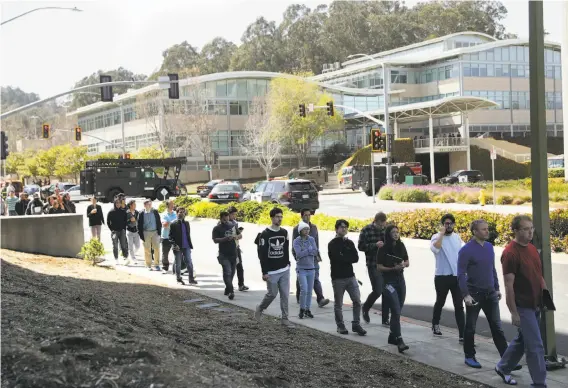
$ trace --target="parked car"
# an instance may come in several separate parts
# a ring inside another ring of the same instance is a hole
[[[65,182],[58,182],[60,183],[55,183],[47,186],[43,186],[41,189],[40,195],[42,199],[42,200],[46,200],[47,198],[55,193],[56,187],[57,189],[58,187],[60,192],[64,192],[77,185],[75,183]]]
[[[473,183],[483,181],[484,177],[482,173],[478,170],[459,170],[446,177],[440,179],[439,182],[443,184],[455,184],[461,182],[466,182]]]
[[[36,184],[32,184],[24,186],[23,191],[29,195],[31,196],[32,195],[36,192],[39,192],[40,190],[40,186]]]
[[[294,211],[299,211],[305,208],[311,209],[314,214],[319,207],[319,195],[318,190],[310,180],[298,179],[282,180],[267,181],[265,185],[260,185],[257,193],[260,197],[262,202],[271,202],[275,204],[279,204],[285,206]]]
[[[261,197],[257,194],[262,191],[268,181],[259,181],[254,184],[251,189],[245,192],[243,197],[243,201],[247,201],[251,200],[252,201],[261,202]]]
[[[197,187],[197,194],[202,198],[206,198],[214,187],[219,183],[223,181],[224,180],[219,179],[217,180],[212,180],[203,185]]]
[[[233,202],[239,202],[243,201],[244,191],[241,185],[237,182],[219,182],[211,191],[207,197],[209,202],[217,203],[222,204]]]
[[[74,186],[65,192],[69,193],[71,201],[74,202],[85,201],[90,199],[86,196],[81,194],[80,189],[80,185],[75,185],[77,186]]]

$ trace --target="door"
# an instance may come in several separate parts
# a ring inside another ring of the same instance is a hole
[[[80,193],[83,195],[93,195],[94,193],[94,172],[91,170],[83,170],[80,174]]]
[[[266,186],[262,192],[260,192],[260,201],[258,202],[268,202],[270,201],[272,196],[273,190],[274,185],[273,182],[268,182],[266,185]]]

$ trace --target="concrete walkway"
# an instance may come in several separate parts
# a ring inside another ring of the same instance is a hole
[[[463,351],[457,339],[457,330],[442,326],[443,337],[434,337],[431,332],[430,324],[426,322],[403,318],[402,325],[403,336],[410,349],[401,357],[410,359],[496,387],[506,386],[493,370],[498,358],[498,354],[491,339],[476,335],[477,357],[484,368],[478,370],[467,367],[463,362]],[[220,301],[221,307],[230,309],[231,304],[253,311],[266,292],[261,282],[251,278],[259,274],[247,274],[248,284],[251,289],[247,292],[237,292],[234,301],[229,301],[223,294],[224,286],[220,272],[208,269],[202,270],[196,265],[198,286],[178,286],[173,275],[154,271],[148,271],[141,260],[130,266],[116,265],[112,255],[108,255],[103,265],[114,266],[118,270],[145,277],[170,288],[185,289]],[[333,302],[323,308],[318,308],[314,299],[312,310],[316,318],[300,320],[297,316],[298,306],[293,295],[290,295],[290,319],[294,324],[302,325],[337,336],[333,310]],[[398,355],[396,347],[387,344],[389,329],[380,324],[380,315],[375,309],[371,316],[371,324],[362,323],[368,334],[362,337],[350,333],[346,338],[363,344],[380,348],[388,352]],[[549,373],[548,388],[568,388],[568,369]],[[523,369],[513,374],[521,386],[529,386],[531,381],[526,364]],[[264,314],[277,318],[280,314],[278,297]],[[343,307],[345,321],[350,322],[352,312],[349,304]],[[352,328],[347,324],[348,331]],[[346,294],[346,301],[350,300]]]

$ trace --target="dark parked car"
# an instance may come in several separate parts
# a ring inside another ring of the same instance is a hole
[[[319,194],[317,189],[310,180],[291,179],[293,180],[275,180],[267,182],[262,191],[257,193],[261,198],[261,202],[270,202],[283,205],[294,211],[299,211],[304,208],[311,209],[314,213],[319,207]]]
[[[482,173],[478,170],[459,170],[446,177],[440,179],[439,183],[446,184],[456,184],[465,179],[465,182],[472,183],[483,181],[484,177]]]
[[[197,187],[197,194],[202,198],[203,198],[207,197],[213,188],[219,183],[223,181],[224,180],[218,179],[220,180],[212,180],[203,185]]]
[[[219,182],[211,191],[207,197],[210,202],[222,204],[232,202],[242,202],[244,195],[244,191],[242,187],[239,183],[231,182]]]

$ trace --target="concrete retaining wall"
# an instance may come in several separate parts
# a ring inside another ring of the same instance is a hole
[[[0,217],[0,248],[23,252],[40,254],[63,257],[76,257],[85,241],[84,234],[83,215],[73,214],[61,214],[57,215],[25,216]]]

